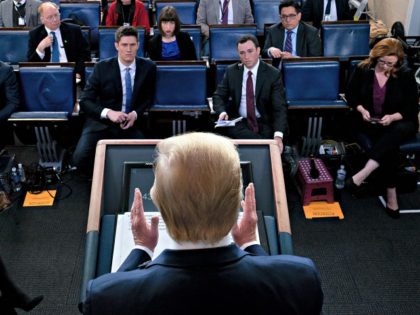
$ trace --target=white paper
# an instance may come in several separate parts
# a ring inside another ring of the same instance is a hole
[[[230,127],[235,126],[237,122],[241,121],[243,118],[244,117],[239,117],[233,120],[219,120],[215,122],[215,128],[222,127]]]
[[[135,246],[131,229],[130,212],[126,212],[123,214],[119,214],[117,219],[112,263],[111,272],[116,272]],[[145,212],[146,221],[149,223],[153,216],[159,216],[159,234],[158,243],[154,251],[153,260],[166,248],[173,248],[174,240],[168,235],[165,224],[159,212]],[[242,218],[243,212],[239,212],[238,221]],[[258,231],[258,225],[257,228],[257,241],[260,243]],[[231,242],[234,242],[230,234],[229,234]]]

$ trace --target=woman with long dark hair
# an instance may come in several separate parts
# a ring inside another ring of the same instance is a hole
[[[393,218],[399,218],[399,209],[396,190],[396,177],[398,164],[399,145],[403,142],[414,136],[419,127],[418,114],[418,103],[419,99],[415,77],[410,69],[403,65],[404,55],[402,44],[397,39],[387,38],[378,42],[371,50],[368,58],[359,64],[350,80],[346,96],[349,105],[353,108],[355,115],[354,125],[359,135],[368,139],[371,145],[368,151],[369,159],[363,168],[349,179],[347,184],[350,188],[357,189],[372,172],[379,168],[385,185],[387,198],[386,209],[387,214]]]
[[[150,59],[155,60],[196,60],[196,54],[194,45],[188,33],[180,31],[181,24],[175,8],[171,6],[166,6],[160,11],[158,22],[159,33],[157,34],[150,40],[149,45],[148,52]]]

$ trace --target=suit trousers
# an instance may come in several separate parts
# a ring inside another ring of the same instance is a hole
[[[96,149],[96,145],[99,140],[106,139],[144,139],[144,135],[138,128],[136,125],[126,130],[120,128],[118,124],[108,126],[105,130],[89,130],[83,131],[76,148],[73,154],[73,164],[80,170],[88,175],[91,175],[93,170],[95,153]]]
[[[218,128],[219,133],[227,137],[235,139],[273,139],[274,135],[274,132],[270,126],[261,122],[261,119],[257,119],[259,129],[258,134],[252,131],[248,128],[246,117],[234,125],[234,127]]]
[[[382,177],[387,188],[394,188],[396,185],[396,178],[398,167],[399,145],[414,136],[416,132],[416,128],[413,122],[405,121],[396,121],[387,126],[383,126],[379,124],[363,123],[361,130],[362,137],[367,137],[371,147],[367,148],[369,158],[379,163],[381,176]]]

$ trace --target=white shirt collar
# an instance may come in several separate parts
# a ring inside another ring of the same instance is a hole
[[[26,0],[21,0],[20,2],[14,1],[13,1],[15,6],[17,7],[22,5],[26,3]]]
[[[48,28],[45,26],[44,25],[46,32],[47,30],[47,34],[50,34],[51,32],[55,32],[56,35],[59,31],[61,35],[60,28],[59,26],[56,30],[52,30]]]
[[[118,62],[121,73],[123,70],[124,72],[126,68],[130,68],[130,71],[133,71],[135,74],[136,66],[136,60],[132,61],[134,62],[132,63],[128,66],[124,65],[120,60],[118,57]]]
[[[170,243],[169,249],[178,250],[187,250],[202,249],[211,248],[224,247],[230,245],[232,242],[231,237],[227,236],[226,235],[223,239],[218,242],[214,243],[202,242],[203,241],[197,242],[183,242],[179,243],[174,241]]]
[[[260,62],[260,60],[259,58],[256,64],[255,64],[253,68],[249,69],[244,65],[244,76],[245,74],[247,75],[249,70],[250,71],[251,71],[254,77],[256,77],[258,70]]]
[[[291,30],[290,30],[293,34],[297,34],[297,29],[298,31],[299,23],[296,27]],[[288,31],[285,27],[285,33],[286,35]]]

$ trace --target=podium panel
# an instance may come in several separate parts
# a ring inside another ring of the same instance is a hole
[[[127,179],[127,174],[131,172],[136,179],[135,171],[142,172],[141,168],[153,162],[155,155],[155,146],[161,140],[102,140],[97,144],[87,228],[84,268],[81,291],[81,300],[84,301],[86,286],[89,280],[109,271],[109,264],[112,254],[115,224],[115,215],[129,210],[132,197],[126,190],[133,190],[135,183]],[[290,226],[280,152],[275,140],[231,140],[237,145],[242,165],[242,170],[246,169],[248,179],[244,179],[245,183],[251,179],[254,183],[256,196],[257,210],[262,212],[266,227],[268,243],[272,254],[293,254]]]

